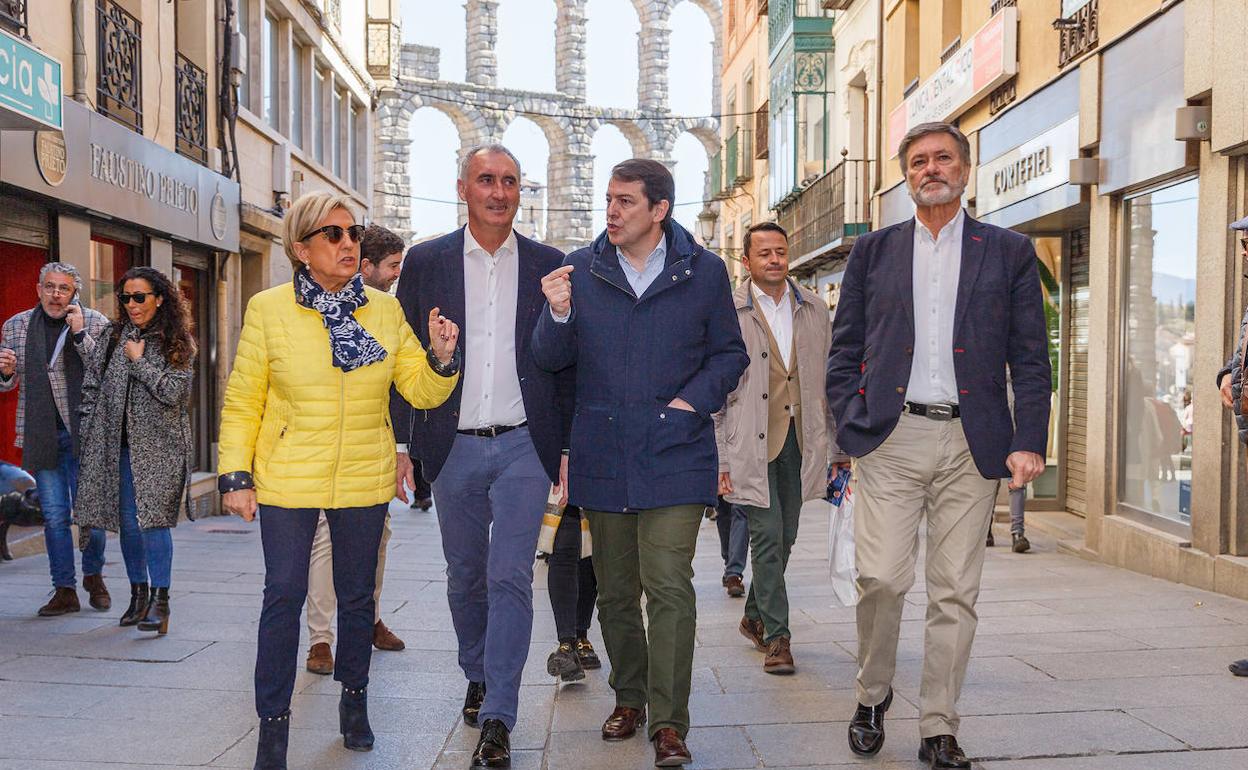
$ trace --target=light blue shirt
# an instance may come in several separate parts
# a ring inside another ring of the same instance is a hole
[[[637,271],[617,247],[617,257],[625,276],[633,290],[636,297],[640,298],[663,270],[665,265],[666,249],[665,238],[661,238],[657,246],[647,259],[643,270]]]

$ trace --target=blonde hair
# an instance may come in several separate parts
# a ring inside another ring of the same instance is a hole
[[[283,237],[285,254],[290,262],[293,270],[298,271],[304,264],[297,256],[294,246],[299,240],[318,227],[323,220],[335,209],[344,209],[354,217],[353,201],[349,196],[322,191],[317,191],[300,196],[285,215]]]

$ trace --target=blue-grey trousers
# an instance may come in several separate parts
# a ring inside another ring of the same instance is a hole
[[[432,486],[447,567],[449,604],[458,641],[458,660],[467,680],[486,684],[486,693],[479,720],[498,719],[511,731],[515,726],[521,677],[528,655],[533,621],[532,587],[534,558],[545,504],[551,484],[534,447],[527,428],[521,427],[492,438],[457,434],[448,458]]]

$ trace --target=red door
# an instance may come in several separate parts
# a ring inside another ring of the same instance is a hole
[[[0,270],[6,279],[0,282],[0,323],[18,313],[33,307],[38,300],[37,288],[40,269],[47,260],[47,252],[42,249],[0,241]],[[15,423],[18,400],[18,389],[5,393],[0,393],[0,459],[16,464],[21,463],[21,452],[14,445],[16,435]]]

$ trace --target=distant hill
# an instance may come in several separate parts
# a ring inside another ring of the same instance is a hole
[[[1153,277],[1152,290],[1154,296],[1159,303],[1168,304],[1174,303],[1185,304],[1195,301],[1196,291],[1196,280],[1163,273],[1154,273]]]

